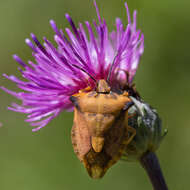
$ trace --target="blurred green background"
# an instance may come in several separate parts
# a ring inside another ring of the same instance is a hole
[[[138,9],[138,28],[141,28],[145,36],[145,52],[142,58],[135,80],[138,90],[144,99],[157,109],[163,120],[163,127],[170,130],[157,153],[159,157],[169,188],[173,190],[179,190],[188,189],[190,185],[190,136],[190,119],[189,115],[190,95],[190,50],[189,46],[190,38],[190,1],[186,0],[161,0],[157,1],[149,0],[127,0],[131,13],[134,9]],[[0,190],[61,190],[89,189],[93,190],[102,189],[116,190],[114,189],[145,190],[152,189],[144,170],[137,163],[119,162],[110,169],[103,179],[99,180],[93,180],[88,177],[87,173],[76,157],[73,151],[70,138],[70,133],[73,117],[73,113],[62,113],[44,128],[36,133],[33,133],[29,124],[25,123],[23,114],[15,113],[7,110],[6,107],[12,102],[17,100],[2,91],[0,93],[0,121],[4,124],[0,129]],[[96,13],[91,0],[48,0],[44,1],[40,0],[0,0],[0,21],[1,25],[0,34],[0,52],[1,62],[0,73],[14,74],[20,76],[17,69],[18,65],[12,58],[12,54],[16,53],[23,58],[23,60],[33,59],[30,50],[24,42],[25,38],[29,37],[30,32],[35,33],[41,40],[44,35],[53,42],[53,32],[49,24],[49,19],[54,19],[59,27],[63,28],[68,25],[63,15],[67,12],[71,14],[76,23],[96,18]],[[110,31],[114,29],[115,17],[119,15],[126,24],[126,16],[123,0],[97,0],[101,13],[107,21]],[[14,90],[18,89],[11,82],[1,77],[0,84]]]

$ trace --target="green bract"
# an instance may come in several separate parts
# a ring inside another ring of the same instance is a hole
[[[136,130],[136,135],[132,141],[127,147],[123,156],[123,160],[124,159],[128,161],[136,161],[140,159],[142,155],[143,155],[148,152],[151,151],[153,152],[157,150],[163,138],[167,133],[167,130],[164,130],[164,134],[162,134],[162,123],[160,118],[156,110],[146,103],[138,100],[133,97],[129,97],[134,101],[134,106],[131,107],[129,111],[129,115],[135,115],[129,118],[129,125],[135,128]]]

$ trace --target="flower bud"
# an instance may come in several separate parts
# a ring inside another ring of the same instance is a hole
[[[136,129],[136,135],[133,139],[131,143],[127,146],[122,158],[125,160],[130,161],[135,161],[139,160],[144,153],[151,151],[153,152],[157,150],[163,138],[167,133],[167,130],[164,130],[164,134],[162,134],[162,125],[161,120],[156,110],[154,109],[149,105],[141,100],[140,101],[134,98],[135,97],[130,97],[134,103],[134,107],[133,105],[129,110],[129,116],[131,115],[131,117],[129,117],[129,127],[130,126]]]

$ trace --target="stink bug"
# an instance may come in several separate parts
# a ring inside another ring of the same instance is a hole
[[[75,152],[79,159],[83,163],[87,170],[89,174],[92,178],[101,178],[105,173],[109,167],[110,167],[120,159],[126,147],[131,141],[136,134],[136,130],[128,125],[128,109],[133,103],[129,96],[127,91],[123,91],[121,94],[116,92],[112,92],[111,88],[105,80],[98,80],[96,89],[92,91],[85,90],[85,89],[74,95],[69,98],[74,103],[74,123],[72,129],[71,135],[73,147]]]

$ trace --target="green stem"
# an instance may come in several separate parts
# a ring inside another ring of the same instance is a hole
[[[142,166],[146,171],[153,186],[153,189],[156,190],[168,190],[168,188],[165,181],[164,177],[162,173],[158,159],[155,153],[153,152],[148,152],[141,157],[140,162]]]

